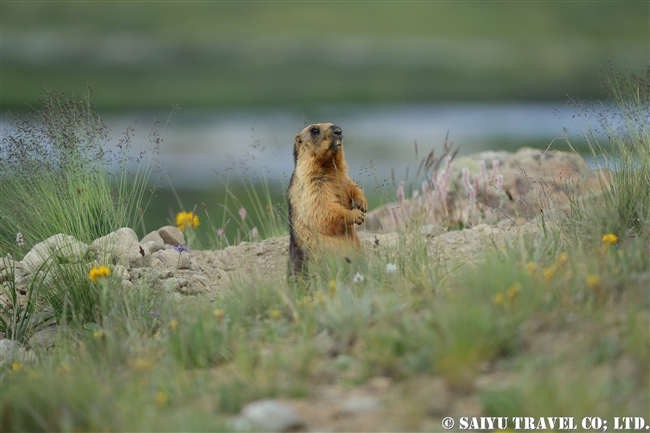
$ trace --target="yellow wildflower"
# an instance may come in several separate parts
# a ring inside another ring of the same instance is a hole
[[[603,235],[602,239],[602,243],[608,245],[614,243],[616,243],[618,240],[617,236],[615,234],[611,233]]]
[[[225,313],[224,311],[220,309],[216,309],[213,313],[216,319],[220,322],[221,322],[225,315]]]
[[[177,329],[178,323],[176,319],[175,319],[171,321],[169,325],[173,332],[174,331]]]
[[[502,304],[504,302],[505,298],[503,293],[498,293],[493,296],[493,302],[498,305],[498,304]]]
[[[184,230],[188,226],[195,228],[200,224],[198,216],[192,212],[179,212],[176,216],[176,225],[180,230]]]
[[[557,266],[553,266],[549,268],[545,268],[542,270],[542,274],[545,280],[549,280],[553,278],[557,270]]]
[[[587,286],[591,289],[595,289],[599,286],[601,281],[599,276],[594,274],[588,274],[586,278],[586,282]]]
[[[133,364],[134,368],[139,369],[144,369],[148,368],[151,364],[152,363],[148,360],[143,358],[137,358],[134,362]]]
[[[94,335],[95,338],[101,338],[105,335],[104,334],[102,331],[95,331],[93,335]]]
[[[19,371],[23,369],[23,365],[20,363],[14,363],[16,362],[12,363],[12,371]]]
[[[522,287],[522,285],[518,282],[514,282],[506,291],[506,293],[509,299],[513,299],[517,296],[520,291]]]
[[[568,253],[564,252],[562,253],[561,253],[557,260],[560,265],[565,265],[567,262],[569,257]]]
[[[276,321],[280,318],[281,314],[279,310],[277,309],[275,309],[271,311],[271,318]]]
[[[530,274],[532,274],[536,271],[538,267],[537,264],[531,261],[529,261],[526,265],[527,272]]]
[[[106,277],[110,275],[110,269],[104,265],[102,265],[98,268],[94,266],[93,266],[88,275],[90,280],[94,282],[101,278],[102,278]]]
[[[330,280],[328,285],[329,289],[330,296],[331,295],[333,295],[336,291],[336,289],[337,285],[335,280]]]
[[[167,394],[161,391],[158,391],[155,395],[154,397],[155,401],[158,405],[163,405],[168,401],[168,397]]]

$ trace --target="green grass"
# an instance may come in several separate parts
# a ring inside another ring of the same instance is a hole
[[[409,226],[401,230],[401,241],[393,248],[381,246],[349,261],[332,256],[310,270],[314,277],[297,284],[266,280],[234,281],[231,289],[211,301],[198,296],[180,304],[142,281],[130,289],[102,290],[111,280],[93,284],[100,297],[92,317],[68,321],[54,348],[31,363],[18,360],[0,367],[2,430],[39,431],[71,430],[186,431],[227,431],[227,420],[247,402],[266,397],[316,399],[320,388],[337,383],[345,389],[361,387],[377,376],[390,378],[391,384],[378,394],[385,401],[401,402],[384,408],[379,416],[400,420],[407,429],[418,430],[431,420],[426,404],[437,395],[427,393],[430,379],[442,380],[451,401],[472,397],[486,416],[571,416],[578,420],[591,415],[611,420],[615,416],[647,416],[650,325],[648,282],[650,270],[650,204],[649,183],[650,160],[647,136],[648,78],[645,70],[641,75],[615,74],[623,104],[632,101],[633,111],[613,110],[629,121],[629,127],[599,146],[592,141],[594,152],[620,162],[607,185],[592,184],[590,194],[573,198],[566,217],[546,220],[546,234],[533,237],[522,234],[506,246],[487,245],[485,261],[445,266],[426,256],[427,240]],[[266,189],[256,193],[262,206],[270,195]],[[628,140],[631,131],[640,131],[641,140]],[[50,309],[55,301],[40,298]],[[78,279],[87,278],[84,270],[77,271]]]

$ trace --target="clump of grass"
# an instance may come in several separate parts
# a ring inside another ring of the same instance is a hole
[[[85,242],[89,242],[112,231],[125,226],[137,228],[148,203],[146,195],[151,175],[155,168],[155,157],[162,139],[157,132],[150,131],[148,136],[153,148],[149,154],[143,149],[135,159],[131,154],[133,130],[127,129],[115,149],[111,148],[109,129],[96,112],[91,101],[92,91],[88,87],[86,92],[79,100],[55,90],[47,90],[39,100],[40,105],[25,116],[8,116],[8,127],[3,129],[0,144],[0,188],[4,192],[0,210],[0,248],[9,250],[16,232],[24,233],[24,243],[28,248],[54,234],[65,233]],[[132,173],[131,162],[137,165]]]
[[[622,240],[626,237],[639,237],[648,241],[649,237],[650,207],[650,66],[638,74],[627,71],[616,71],[610,63],[610,70],[604,73],[605,79],[604,87],[610,100],[595,107],[576,100],[570,101],[575,104],[579,114],[587,123],[582,126],[583,134],[593,158],[602,168],[598,173],[597,191],[591,198],[587,206],[576,205],[571,208],[572,228],[578,229],[580,233],[589,233],[596,239],[600,233],[613,233],[618,235]],[[595,234],[589,227],[597,228]],[[566,141],[571,145],[568,136]]]

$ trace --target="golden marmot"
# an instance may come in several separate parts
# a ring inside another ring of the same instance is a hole
[[[317,252],[331,253],[336,252],[340,253],[353,248],[360,251],[360,240],[354,229],[354,224],[363,224],[367,208],[367,202],[361,189],[347,174],[347,166],[344,157],[342,129],[334,124],[311,124],[295,137],[294,156],[295,168],[291,178],[287,194],[290,227],[289,268],[294,275],[301,273],[305,262]]]

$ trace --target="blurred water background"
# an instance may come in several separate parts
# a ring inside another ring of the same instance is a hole
[[[174,106],[159,159],[165,176],[157,178],[161,187],[147,211],[147,230],[167,223],[175,212],[205,203],[219,222],[228,216],[222,208],[227,180],[233,189],[242,176],[267,176],[279,201],[293,168],[292,139],[307,123],[332,122],[342,127],[351,175],[364,186],[374,205],[387,198],[373,192],[392,193],[394,177],[399,182],[416,169],[416,143],[420,158],[433,148],[440,153],[446,135],[467,154],[482,150],[514,150],[524,145],[541,148],[567,149],[561,138],[566,127],[570,136],[579,136],[581,123],[567,96],[593,102],[604,98],[601,69],[611,62],[615,67],[637,70],[650,62],[650,2],[544,2],[528,1],[506,2],[307,2],[56,2],[2,2],[2,54],[1,112],[19,113],[36,104],[45,87],[81,95],[87,83],[94,89],[93,100],[117,139],[127,126],[135,127],[136,143],[144,143],[151,119],[162,119],[154,128],[162,129]]]

